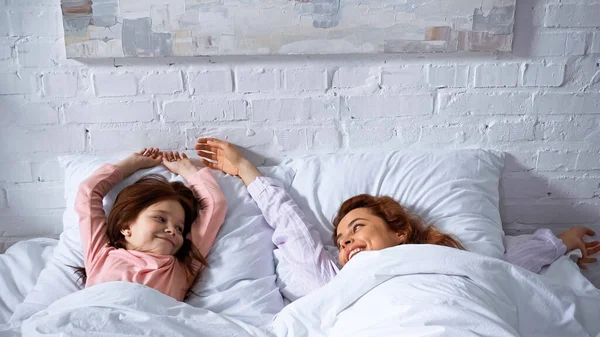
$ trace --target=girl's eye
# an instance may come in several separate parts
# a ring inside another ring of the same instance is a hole
[[[355,232],[359,229],[357,228],[364,226],[361,224],[355,224],[353,227],[353,232]]]
[[[181,227],[177,227],[178,232],[182,233],[183,232],[183,228]]]
[[[156,220],[162,223],[164,223],[166,221],[165,218],[161,217],[155,217]]]

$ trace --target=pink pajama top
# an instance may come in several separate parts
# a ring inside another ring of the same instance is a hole
[[[86,287],[109,281],[123,281],[139,283],[155,289],[180,301],[184,299],[190,286],[187,281],[184,267],[174,256],[153,254],[133,250],[119,249],[109,246],[106,231],[107,216],[104,211],[102,200],[112,187],[125,179],[119,167],[109,164],[105,164],[94,172],[91,176],[81,183],[75,203],[75,209],[79,217],[80,229],[85,259],[85,267],[87,276]],[[210,168],[202,168],[187,181],[204,206],[193,224],[188,237],[204,257],[208,254],[224,221],[226,210],[226,200],[219,186],[213,177]]]

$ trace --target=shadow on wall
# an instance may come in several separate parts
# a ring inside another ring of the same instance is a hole
[[[534,26],[534,8],[538,7],[539,0],[516,0],[515,23],[513,33],[513,48],[512,55],[520,57],[531,57],[531,48],[534,38],[535,27]]]
[[[506,163],[500,183],[500,206],[503,225],[507,234],[521,234],[530,233],[539,228],[551,228],[556,233],[577,225],[584,225],[593,228],[600,235],[600,208],[598,204],[598,198],[600,178],[586,176],[578,178],[568,171],[538,173],[532,169],[521,164],[517,158],[509,153],[506,153]]]

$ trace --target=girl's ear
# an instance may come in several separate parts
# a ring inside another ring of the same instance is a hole
[[[132,236],[131,235],[131,230],[129,228],[121,230],[121,234],[125,236],[126,237]]]

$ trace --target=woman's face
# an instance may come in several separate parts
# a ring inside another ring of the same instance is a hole
[[[349,212],[339,223],[337,229],[337,245],[339,252],[339,260],[342,266],[343,266],[352,258],[362,251],[369,250],[379,250],[399,245],[404,241],[404,237],[398,233],[391,230],[383,219],[374,215],[366,208],[358,208]]]

